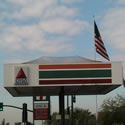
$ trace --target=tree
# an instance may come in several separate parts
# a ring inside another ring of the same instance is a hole
[[[55,111],[52,115],[52,125],[59,125],[59,122],[56,118],[56,116],[59,114],[56,112]]]
[[[3,125],[5,125],[5,119],[3,119],[2,124]]]
[[[101,112],[99,114],[99,118],[98,120],[99,124],[104,125],[109,125],[120,124],[118,125],[122,124],[125,125],[125,116],[124,118],[125,114],[125,97],[118,95],[114,98],[110,98],[105,100],[104,101],[101,107]]]
[[[15,125],[21,125],[23,123],[19,122],[16,122]]]
[[[73,114],[73,121],[74,125],[96,125],[96,119],[94,115],[90,112],[89,111],[89,110],[79,108],[75,108]],[[59,125],[59,120],[56,119],[56,116],[59,114],[55,112],[55,113],[52,114],[52,125]],[[66,123],[65,124],[71,125],[71,116],[70,114],[69,122],[65,121]],[[66,114],[66,111],[65,112]]]
[[[78,125],[95,125],[96,123],[96,119],[94,115],[92,115],[91,111],[90,113],[88,109],[86,110],[87,109],[75,108],[74,111],[74,116],[73,114],[74,118],[75,122],[76,121]]]

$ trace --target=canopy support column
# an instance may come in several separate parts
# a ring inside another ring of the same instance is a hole
[[[64,99],[64,87],[61,87],[61,90],[59,96],[59,113],[61,116],[61,125],[65,125],[65,106],[64,102],[65,104]]]

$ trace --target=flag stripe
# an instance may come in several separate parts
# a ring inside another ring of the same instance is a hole
[[[100,36],[98,38],[96,34],[95,33],[95,40],[99,41],[100,45],[105,48],[104,44]]]
[[[104,55],[108,57],[108,56],[105,50],[104,50],[99,46],[96,44],[96,46],[95,44],[96,48],[100,50],[103,54]]]
[[[96,37],[95,40],[95,44],[99,46],[106,51],[106,50],[103,44],[101,44],[101,43]]]
[[[102,52],[98,49],[96,49],[97,52],[108,60],[109,60],[109,57],[108,57]]]

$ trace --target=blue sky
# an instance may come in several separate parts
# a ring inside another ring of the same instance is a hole
[[[94,45],[93,18],[94,15],[103,40],[108,51],[111,61],[122,61],[124,67],[125,55],[125,18],[125,0],[62,0],[1,0],[0,3],[0,66],[0,100],[7,104],[13,104],[21,106],[23,102],[27,102],[29,104],[29,108],[31,108],[32,98],[16,98],[11,96],[3,87],[3,63],[9,63],[22,62],[32,60],[37,58],[41,56],[81,56],[89,58],[94,59]],[[74,106],[89,108],[91,112],[95,112],[95,104],[89,105],[95,101],[95,96],[81,96],[77,98],[77,102]],[[104,99],[117,94],[121,94],[124,95],[124,88],[123,86],[106,95],[99,96],[99,106],[103,101]],[[5,109],[6,112],[0,112],[0,122],[4,116],[8,117],[7,112],[14,112],[10,109]],[[97,54],[96,58],[99,60],[105,61],[102,57]],[[52,105],[58,106],[57,98],[53,98],[57,101]],[[13,117],[10,121],[14,122]],[[17,120],[21,120],[19,117]],[[84,100],[89,100],[85,102]],[[57,110],[56,108],[53,110]]]

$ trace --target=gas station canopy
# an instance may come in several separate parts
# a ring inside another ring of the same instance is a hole
[[[90,95],[101,94],[105,94],[122,85],[123,83],[123,79],[122,64],[119,62],[104,62],[96,61],[77,56],[73,56],[75,57],[42,57],[38,59],[31,61],[19,64],[5,64],[4,67],[4,87],[14,96],[33,96],[46,95],[44,96],[53,95],[59,95],[61,90],[61,87],[64,87],[64,94],[67,95]]]

